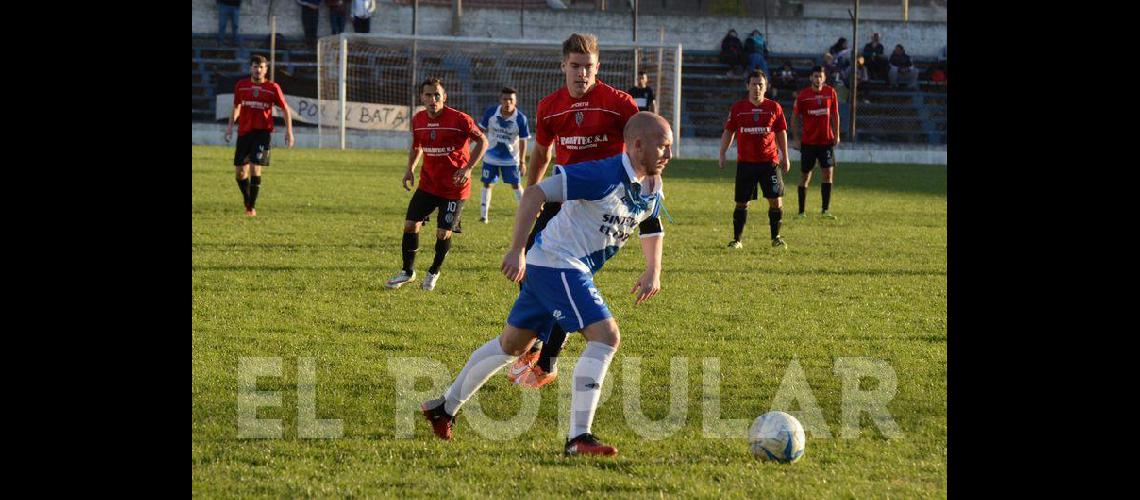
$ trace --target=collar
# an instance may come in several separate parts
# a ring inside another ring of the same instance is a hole
[[[518,109],[517,104],[515,112],[508,116],[502,114],[502,105],[499,105],[496,109],[495,115],[507,120],[514,118],[518,114]]]
[[[627,152],[622,152],[622,163],[624,167],[626,173],[631,183],[638,183],[643,179],[637,177],[635,171],[632,166],[632,164]]]

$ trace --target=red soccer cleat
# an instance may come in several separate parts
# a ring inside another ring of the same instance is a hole
[[[618,451],[615,447],[607,445],[598,441],[596,437],[589,433],[584,433],[572,439],[567,440],[565,447],[565,455],[569,456],[582,455],[615,456]]]
[[[454,419],[454,416],[447,414],[442,400],[436,400],[440,403],[433,408],[429,409],[428,405],[431,401],[421,404],[421,412],[431,425],[435,435],[441,439],[446,440],[452,440],[452,434],[451,430]]]
[[[535,389],[539,388],[554,381],[558,375],[557,370],[549,373],[545,372],[539,365],[536,364],[528,370],[522,373],[517,379],[516,383],[524,387]]]
[[[507,371],[507,376],[510,382],[515,383],[521,375],[529,371],[539,358],[539,351],[528,351],[527,353],[519,357],[516,361]]]

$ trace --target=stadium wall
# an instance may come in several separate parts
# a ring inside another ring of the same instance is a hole
[[[841,144],[836,151],[836,159],[841,162],[874,163],[892,163],[942,165],[948,164],[946,146],[859,144],[861,145]],[[384,149],[407,150],[410,145],[408,132],[382,132],[347,129],[346,147],[350,149]],[[720,138],[684,138],[681,144],[682,159],[718,159]],[[233,147],[235,142],[225,143],[223,137],[226,126],[222,124],[193,122],[192,127],[192,145],[219,145]],[[318,138],[315,128],[294,126],[296,148],[316,148]],[[284,147],[284,126],[278,126],[273,133],[273,147],[279,149]],[[735,142],[728,150],[727,158],[736,158]],[[793,152],[793,159],[798,159],[798,154]],[[326,149],[332,145],[325,144]]]
[[[631,36],[631,16],[627,13],[606,13],[591,11],[528,10],[524,12],[524,33],[520,33],[518,10],[464,8],[461,29],[461,35],[480,37],[564,38],[570,31],[579,30],[595,33],[603,41],[629,41]],[[753,29],[764,30],[764,18],[733,18],[706,16],[659,16],[641,15],[638,20],[638,40],[657,41],[659,26],[666,29],[666,43],[681,43],[687,50],[719,50],[719,42],[729,28],[734,28],[744,36]],[[850,38],[852,27],[848,19],[824,18],[772,18],[768,20],[769,47],[773,52],[822,53],[841,36]],[[909,54],[921,56],[936,56],[947,42],[946,22],[866,20],[860,22],[858,48],[867,41],[871,32],[882,32],[884,45],[903,44]],[[379,1],[372,19],[372,32],[411,34],[412,8]],[[420,35],[452,35],[452,11],[448,8],[420,6],[418,15]],[[241,9],[239,32],[245,34],[269,34],[269,2],[246,2]],[[277,31],[291,37],[303,36],[299,4],[290,0],[277,0],[272,4],[272,14],[277,16]],[[217,31],[217,5],[214,0],[192,0],[192,33],[213,33]],[[322,6],[318,26],[319,37],[331,34],[327,8]]]

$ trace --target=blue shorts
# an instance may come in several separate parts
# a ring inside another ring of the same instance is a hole
[[[518,185],[520,181],[520,170],[519,165],[505,166],[494,165],[484,162],[483,167],[481,181],[484,183],[494,183],[498,181],[501,171],[501,176],[504,183]]]
[[[527,266],[525,275],[519,295],[507,319],[507,323],[513,327],[536,331],[540,340],[546,341],[556,320],[566,333],[578,331],[593,323],[613,316],[594,284],[592,274],[572,269],[562,269],[539,266]]]

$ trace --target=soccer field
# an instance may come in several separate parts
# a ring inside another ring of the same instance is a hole
[[[783,231],[787,251],[769,247],[765,201],[753,202],[741,250],[725,248],[732,235],[733,163],[720,172],[712,160],[673,160],[664,172],[667,211],[661,293],[636,308],[629,291],[645,265],[635,236],[595,279],[622,329],[622,343],[607,376],[592,432],[621,451],[616,458],[564,458],[566,408],[573,358],[559,363],[560,380],[536,393],[512,386],[497,373],[459,414],[452,442],[440,441],[409,404],[418,403],[417,391],[438,396],[475,349],[499,333],[519,288],[498,272],[517,205],[506,186],[496,185],[489,224],[480,224],[478,184],[463,212],[463,234],[456,235],[435,292],[422,291],[417,282],[393,291],[382,284],[400,268],[400,232],[410,194],[400,187],[407,151],[273,150],[273,165],[265,168],[257,218],[246,218],[233,175],[233,148],[192,146],[192,492],[194,496],[578,496],[945,497],[947,467],[946,352],[946,166],[840,164],[831,209],[838,220],[820,220],[819,172],[809,193],[807,220],[795,220],[798,163],[787,176]],[[805,457],[793,465],[759,462],[751,457],[746,435],[753,418],[775,408],[795,414],[808,429]],[[276,359],[281,372],[257,378],[257,390],[281,399],[255,410],[258,419],[280,419],[281,433],[265,439],[247,438],[251,394],[238,388],[254,357]],[[843,412],[890,384],[898,385],[876,422],[875,412]],[[416,266],[421,278],[433,258],[433,230],[423,231]],[[313,418],[339,420],[342,427],[316,432],[329,439],[313,438]],[[585,346],[581,335],[571,335],[562,356],[575,358]],[[822,411],[815,421],[798,413],[804,406]],[[526,418],[535,400],[540,399],[534,421]],[[879,427],[889,417],[898,433]]]

